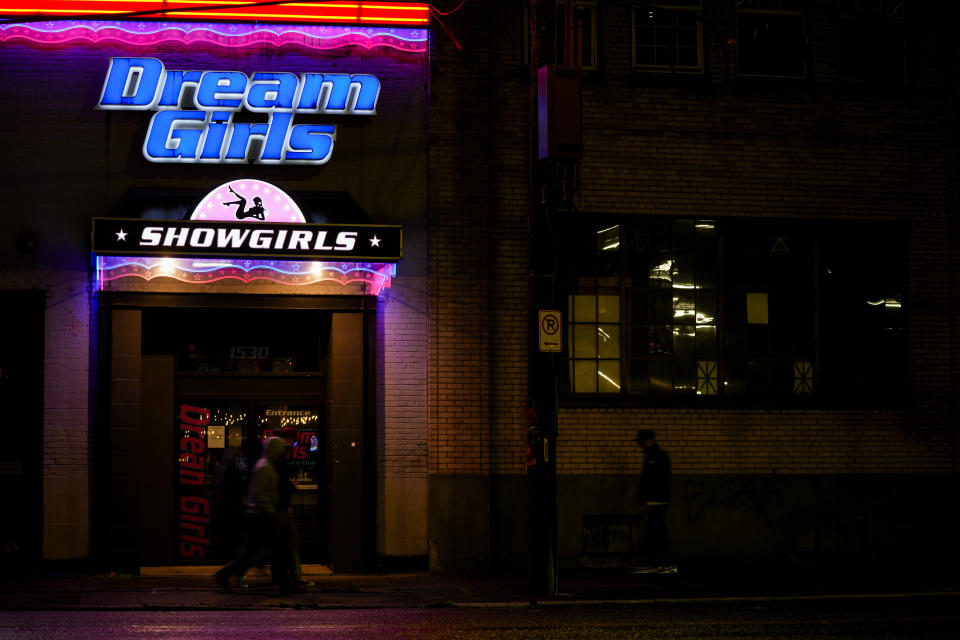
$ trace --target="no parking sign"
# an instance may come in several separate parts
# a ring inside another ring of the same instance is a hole
[[[539,330],[539,350],[542,352],[562,352],[562,312],[555,310],[540,310],[538,326]]]

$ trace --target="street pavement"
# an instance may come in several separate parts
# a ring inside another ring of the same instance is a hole
[[[490,571],[460,572],[430,571],[366,574],[334,574],[322,566],[305,567],[305,577],[314,583],[303,592],[283,595],[270,582],[269,571],[255,570],[248,575],[249,587],[223,591],[212,577],[216,567],[151,569],[140,575],[116,574],[73,574],[48,571],[0,579],[0,610],[213,610],[295,608],[332,609],[466,607],[544,607],[663,604],[673,602],[714,601],[737,599],[899,598],[908,595],[960,596],[960,579],[945,567],[934,570],[891,569],[881,566],[831,567],[681,567],[676,574],[635,574],[622,567],[560,570],[557,594],[531,594],[526,574]]]

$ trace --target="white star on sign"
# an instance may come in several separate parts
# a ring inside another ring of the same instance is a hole
[[[118,242],[127,240],[126,239],[127,233],[121,229],[121,230],[116,233],[117,239]]]
[[[373,237],[369,239],[370,243],[371,243],[371,247],[378,247],[379,249],[380,245],[381,239],[374,235]]]

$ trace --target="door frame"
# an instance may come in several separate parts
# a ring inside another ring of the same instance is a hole
[[[96,305],[98,336],[97,396],[94,441],[96,464],[92,529],[94,558],[114,569],[139,570],[141,533],[126,522],[139,522],[141,470],[129,463],[130,452],[138,452],[141,434],[142,311],[156,308],[194,309],[325,310],[348,316],[356,313],[361,341],[358,360],[362,384],[359,426],[355,430],[360,443],[359,457],[351,463],[351,480],[360,482],[357,495],[346,499],[328,499],[328,520],[338,522],[338,526],[327,534],[327,555],[335,571],[364,571],[373,566],[376,555],[376,462],[377,366],[376,298],[371,296],[248,295],[238,294],[193,293],[98,292]],[[324,396],[326,408],[325,431],[334,432],[336,411],[328,389]],[[332,474],[331,458],[338,443],[329,441],[323,467]],[[344,513],[338,511],[352,504],[360,507]],[[332,475],[327,485],[337,483]],[[357,522],[343,523],[344,517]]]

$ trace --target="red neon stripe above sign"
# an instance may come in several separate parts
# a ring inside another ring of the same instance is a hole
[[[0,20],[14,21],[18,18],[26,20],[41,18],[76,17],[120,19],[125,18],[195,20],[237,22],[263,21],[268,22],[310,22],[332,24],[355,24],[413,26],[429,24],[429,5],[424,3],[378,2],[314,2],[267,0],[0,0]]]

